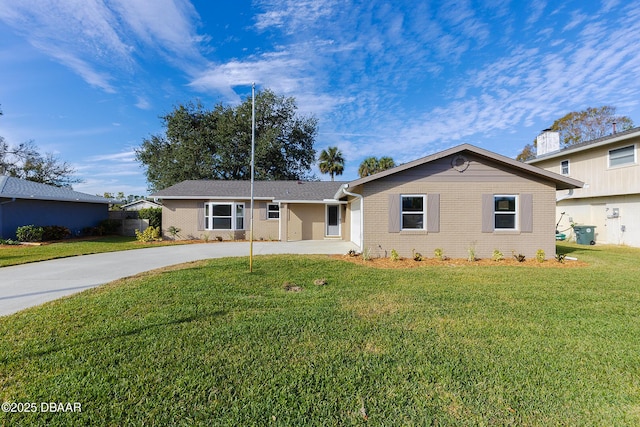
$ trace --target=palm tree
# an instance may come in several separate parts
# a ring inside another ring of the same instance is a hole
[[[340,150],[336,147],[328,147],[328,149],[321,152],[319,158],[319,168],[321,173],[329,173],[331,177],[331,181],[334,181],[334,175],[342,175],[344,168],[344,159]]]
[[[385,170],[390,169],[396,166],[394,160],[390,157],[384,156],[379,159],[378,164],[378,172],[380,172]]]
[[[358,173],[361,178],[367,176],[389,169],[395,167],[395,161],[390,157],[382,157],[379,159],[372,156],[364,159],[359,168]]]
[[[371,175],[377,172],[378,166],[378,159],[374,157],[368,157],[363,160],[359,167],[358,173],[361,178],[367,176]]]

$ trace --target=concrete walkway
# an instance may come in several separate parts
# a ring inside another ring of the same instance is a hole
[[[213,243],[178,245],[81,256],[0,268],[0,316],[8,315],[33,306],[119,279],[155,269],[183,263],[206,259],[249,255],[249,242],[226,242],[224,243]],[[277,254],[345,254],[351,249],[357,249],[351,242],[325,240],[321,241],[277,242],[254,242],[254,255]]]

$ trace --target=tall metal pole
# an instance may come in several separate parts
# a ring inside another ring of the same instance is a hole
[[[254,195],[254,182],[255,172],[254,174],[255,166],[254,164],[255,160],[255,82],[252,85],[252,124],[251,147],[251,176],[250,195],[251,199],[250,204],[250,212],[249,216],[250,222],[250,251],[249,264],[250,272],[252,272],[253,262],[253,236],[254,232],[253,227]]]

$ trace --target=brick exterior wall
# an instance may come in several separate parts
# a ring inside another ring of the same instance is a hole
[[[325,204],[292,203],[282,204],[280,212],[281,220],[267,219],[266,210],[266,203],[262,201],[255,201],[254,206],[254,240],[321,240],[325,238]],[[199,222],[198,216],[202,214],[199,210],[204,206],[205,200],[180,200],[164,199],[162,214],[163,236],[168,239],[173,238],[167,230],[172,226],[180,229],[179,235],[175,238],[180,240],[203,239],[215,239],[219,237],[224,240],[249,239],[249,213],[250,201],[240,201],[245,203],[245,230],[232,231],[228,230],[205,230],[198,227]],[[349,228],[345,225],[346,213],[346,207],[341,205],[342,236]],[[232,202],[234,200],[223,200],[219,203]]]
[[[520,172],[504,170],[488,162],[482,163],[470,157],[469,167],[462,172],[452,169],[451,159],[447,158],[367,183],[353,190],[364,195],[364,249],[370,250],[372,256],[388,256],[393,248],[403,257],[411,257],[413,249],[427,257],[433,257],[435,248],[442,249],[445,255],[454,258],[467,258],[469,249],[474,248],[477,258],[490,258],[494,250],[498,249],[508,258],[514,252],[524,254],[528,258],[534,258],[538,249],[544,250],[547,258],[553,258],[555,251],[555,186],[550,183],[533,180]],[[440,232],[412,231],[389,232],[389,197],[393,194],[440,194]],[[531,194],[533,198],[533,231],[529,233],[518,231],[506,231],[482,232],[482,194],[499,194],[514,195]]]

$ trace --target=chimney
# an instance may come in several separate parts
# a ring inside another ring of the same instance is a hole
[[[612,123],[613,129],[613,134],[615,135],[617,131],[616,130],[616,124],[618,123],[614,122]]]
[[[537,152],[537,156],[539,156],[556,151],[559,151],[560,147],[560,136],[559,132],[552,131],[551,129],[546,129],[536,138]]]

